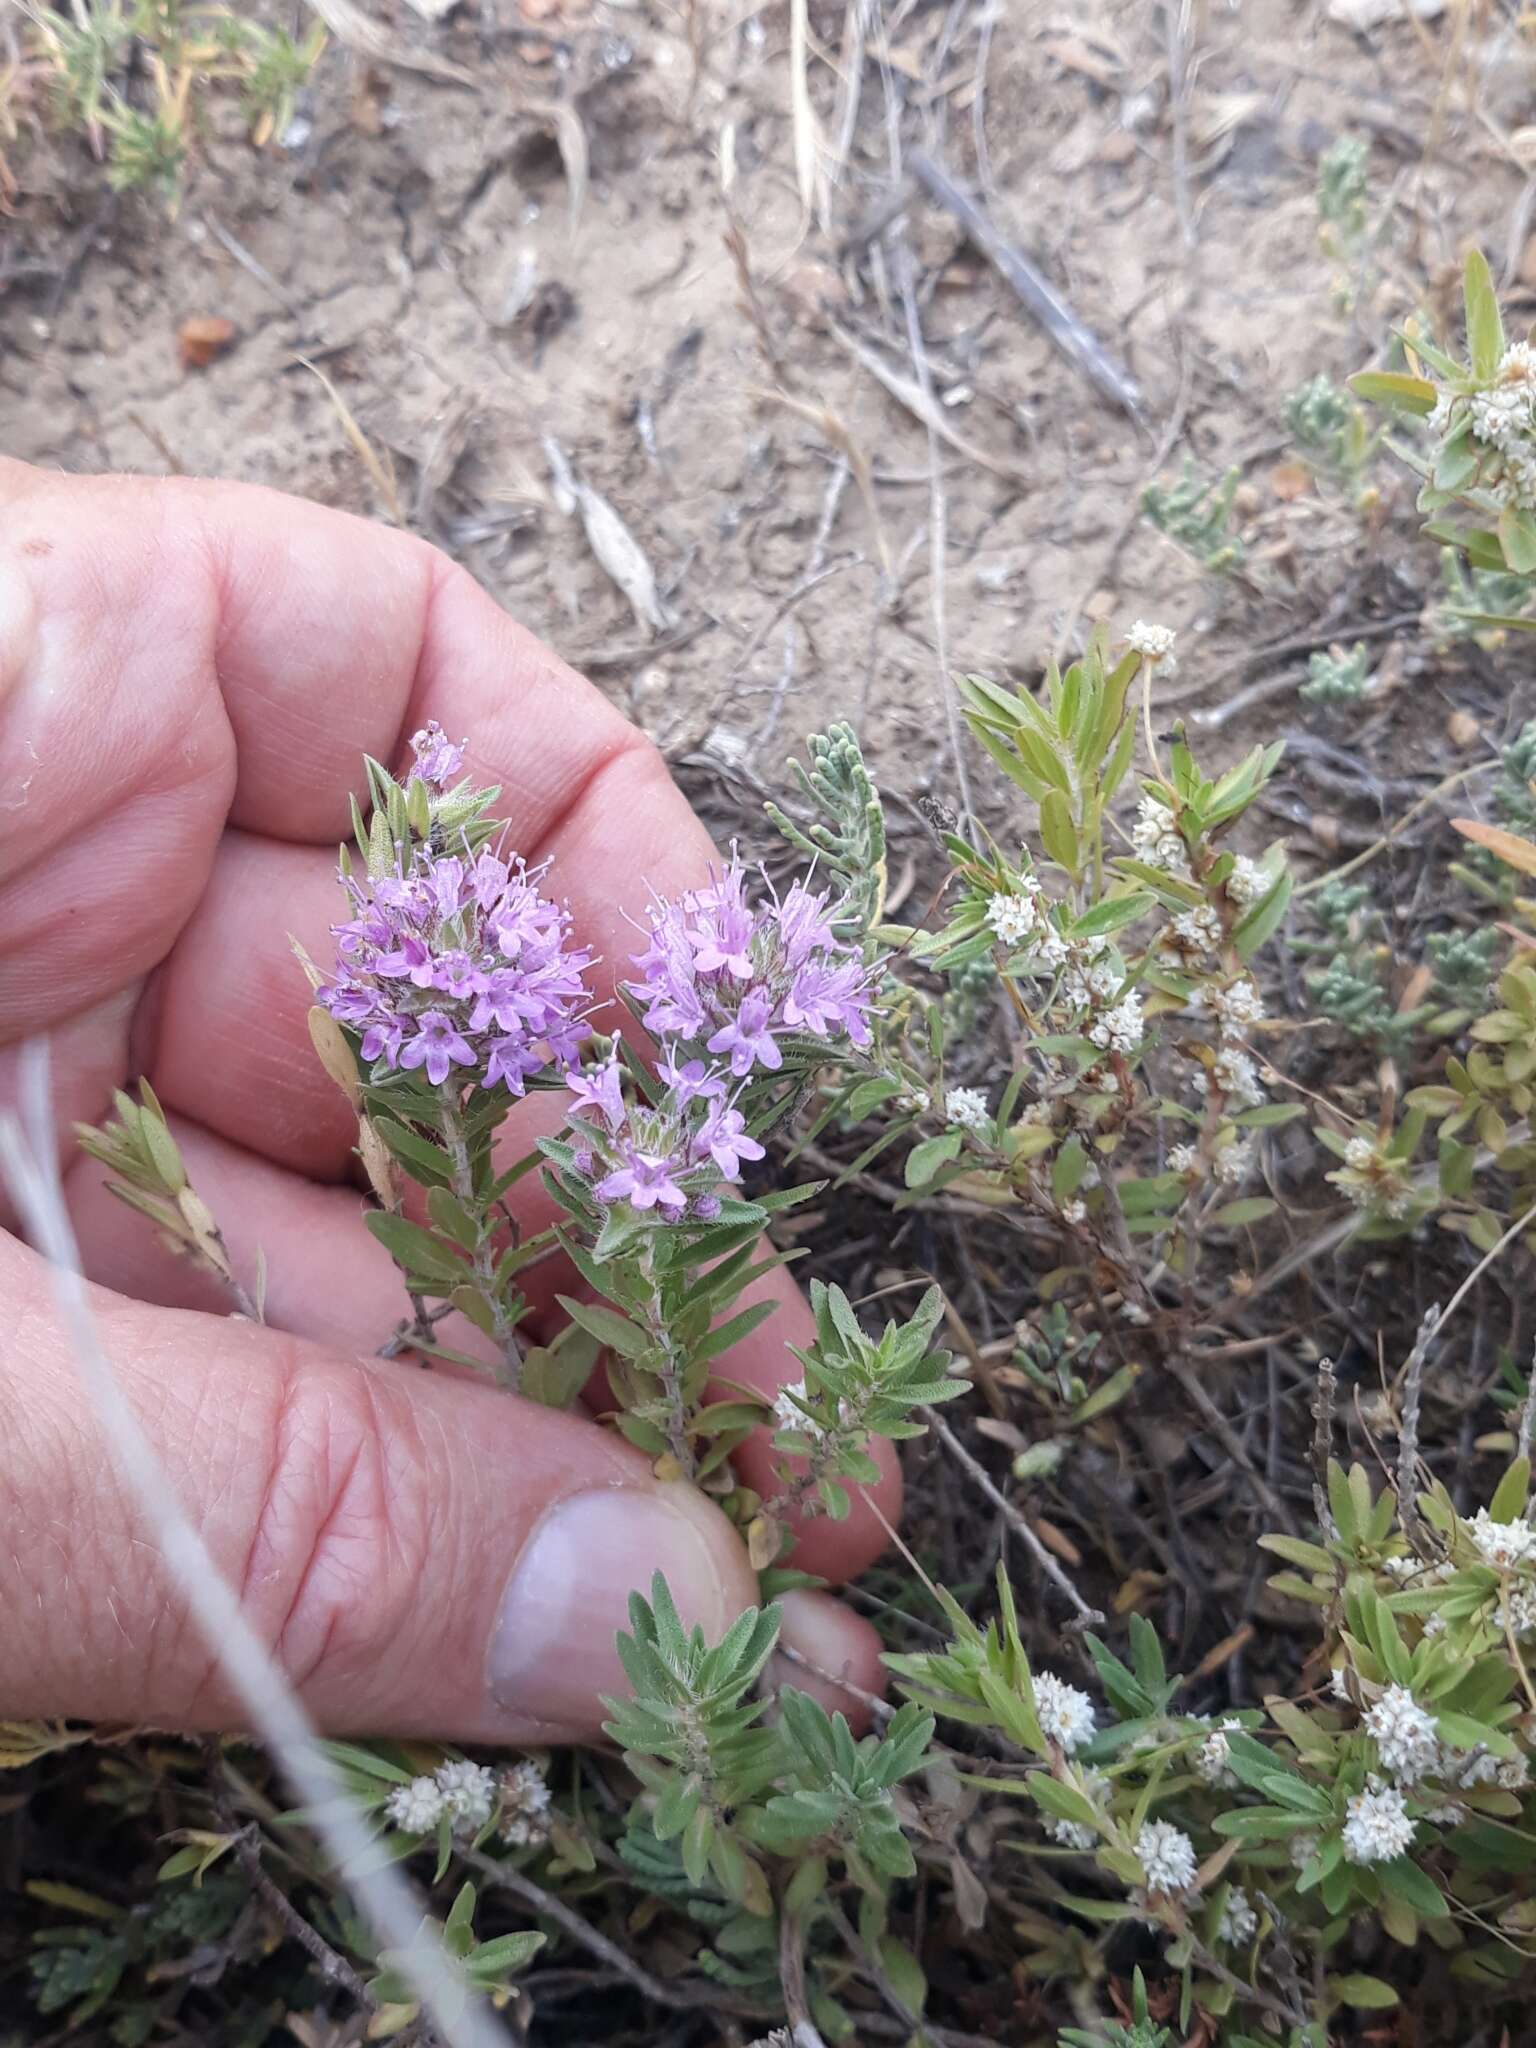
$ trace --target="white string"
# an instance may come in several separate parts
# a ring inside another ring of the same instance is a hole
[[[53,1292],[72,1345],[75,1366],[95,1410],[109,1452],[153,1533],[171,1577],[249,1717],[249,1727],[275,1755],[309,1813],[307,1817],[382,1945],[391,1948],[446,2048],[508,2048],[508,2039],[423,1919],[424,1903],[412,1885],[393,1867],[366,1868],[375,1841],[321,1745],[302,1705],[256,1633],[182,1506],[105,1353],[93,1316],[59,1179],[53,1130],[47,1042],[38,1039],[23,1047],[20,1063],[21,1122],[12,1112],[0,1113],[0,1164],[32,1243],[48,1262]]]

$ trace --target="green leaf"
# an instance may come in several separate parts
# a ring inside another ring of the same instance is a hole
[[[1213,1224],[1233,1227],[1256,1222],[1276,1212],[1279,1206],[1273,1199],[1266,1197],[1250,1197],[1240,1199],[1225,1205],[1210,1216],[1209,1221]]]
[[[1369,2010],[1386,2010],[1399,2004],[1399,1995],[1394,1988],[1380,1979],[1366,1975],[1352,1974],[1343,1976],[1329,1976],[1326,1981],[1328,1992],[1341,2002],[1352,2007]]]
[[[1514,1520],[1525,1512],[1531,1481],[1531,1464],[1529,1459],[1521,1458],[1512,1463],[1502,1477],[1490,1503],[1488,1512],[1492,1520],[1503,1523]]]
[[[941,1167],[957,1156],[963,1144],[963,1133],[959,1131],[948,1131],[938,1136],[924,1141],[912,1149],[905,1162],[904,1174],[905,1184],[911,1189],[928,1184]]]
[[[1505,345],[1503,328],[1496,292],[1488,262],[1479,249],[1473,249],[1467,254],[1464,271],[1464,302],[1470,363],[1475,378],[1486,383],[1495,376]]]
[[[1246,964],[1278,928],[1284,917],[1293,890],[1293,880],[1288,869],[1283,871],[1269,890],[1245,912],[1232,933],[1233,945]]]
[[[1362,371],[1347,379],[1350,388],[1356,395],[1370,403],[1382,404],[1393,410],[1421,417],[1432,412],[1436,399],[1436,387],[1426,379],[1395,372]]]
[[[638,1359],[653,1347],[653,1340],[647,1332],[616,1311],[599,1303],[584,1302],[559,1294],[556,1299],[576,1324],[603,1345],[629,1359]]]
[[[437,1285],[444,1284],[449,1291],[465,1278],[465,1267],[448,1246],[425,1229],[394,1213],[381,1211],[367,1211],[364,1218],[366,1226],[406,1273]]]
[[[1536,521],[1528,511],[1513,505],[1506,505],[1500,509],[1497,528],[1498,536],[1509,569],[1519,575],[1530,575],[1536,571]]]
[[[1375,1867],[1380,1883],[1424,1918],[1442,1919],[1449,1917],[1449,1908],[1444,1897],[1431,1877],[1406,1857],[1401,1857]]]

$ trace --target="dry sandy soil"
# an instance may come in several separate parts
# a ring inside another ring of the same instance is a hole
[[[1179,696],[1228,697],[1245,676],[1295,665],[1298,647],[1416,607],[1366,555],[1358,519],[1295,475],[1279,413],[1285,393],[1319,369],[1340,376],[1370,358],[1391,319],[1416,310],[1445,325],[1461,252],[1483,241],[1518,310],[1536,274],[1528,242],[1535,48],[1494,5],[1355,34],[1312,0],[1091,5],[811,3],[802,71],[788,10],[646,0],[465,0],[438,25],[378,0],[371,12],[404,62],[382,62],[333,39],[284,147],[253,151],[232,107],[213,109],[174,218],[148,198],[111,199],[82,147],[22,135],[10,154],[21,188],[0,234],[0,447],[43,464],[234,476],[389,516],[306,357],[323,370],[397,480],[398,508],[639,717],[675,757],[752,787],[808,728],[842,713],[860,718],[893,790],[953,795],[956,776],[941,679],[946,664],[1027,680],[1092,617],[1161,619],[1182,629]],[[1105,403],[910,171],[917,152],[948,168],[1074,307],[1145,395],[1139,421]],[[1134,516],[1140,486],[1189,454],[1205,469],[1240,465],[1251,571],[1219,586]],[[1317,232],[1317,157],[1344,134],[1370,142],[1373,252],[1354,311],[1339,314]],[[624,521],[657,583],[649,620],[613,584],[555,485],[551,441]],[[1407,628],[1388,668],[1441,688],[1432,719],[1398,701],[1392,766],[1436,765],[1457,676],[1436,675]],[[195,315],[227,318],[234,343],[204,370],[180,366],[176,330]],[[1380,517],[1412,526],[1406,492],[1390,488]],[[413,69],[445,59],[468,84]]]

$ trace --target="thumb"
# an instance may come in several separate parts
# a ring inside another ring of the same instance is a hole
[[[625,1689],[613,1644],[632,1592],[663,1572],[682,1616],[714,1639],[757,1595],[745,1554],[726,1518],[691,1487],[656,1483],[644,1458],[590,1422],[400,1363],[369,1361],[243,1322],[147,1306],[91,1289],[102,1345],[180,1500],[251,1621],[321,1726],[334,1731],[436,1735],[491,1742],[556,1741],[593,1735],[604,1716],[598,1695]],[[0,1394],[9,1423],[0,1451],[0,1620],[0,1715],[141,1721],[182,1728],[239,1726],[242,1708],[225,1689],[216,1655],[191,1626],[144,1514],[119,1477],[99,1423],[88,1410],[40,1258],[0,1232],[0,1295],[13,1336],[0,1351]]]

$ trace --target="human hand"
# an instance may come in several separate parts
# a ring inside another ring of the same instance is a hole
[[[543,1742],[592,1735],[621,1676],[612,1645],[629,1593],[662,1569],[684,1615],[716,1635],[756,1595],[753,1574],[725,1516],[593,1422],[376,1352],[400,1314],[399,1275],[361,1221],[351,1113],[314,1059],[290,934],[323,960],[340,906],[334,861],[365,752],[397,766],[426,719],[471,738],[468,769],[497,784],[516,850],[554,863],[550,884],[599,955],[598,995],[610,997],[647,898],[696,885],[712,855],[706,836],[642,735],[439,553],[413,538],[248,486],[55,476],[0,462],[0,1107],[15,1099],[20,1041],[49,1033],[65,1186],[107,1354],[213,1556],[320,1724],[332,1730]],[[8,1425],[0,1456],[0,1712],[218,1728],[240,1718],[208,1646],[194,1633],[83,1399],[40,1259],[0,1229],[0,1379]],[[268,1328],[230,1317],[211,1283],[155,1246],[142,1220],[107,1196],[99,1167],[73,1152],[70,1123],[102,1118],[114,1087],[149,1078],[246,1282],[266,1254]],[[785,1637],[814,1665],[870,1689],[879,1683],[874,1631],[825,1595],[799,1593],[786,1602]],[[836,1582],[869,1562],[900,1489],[888,1463],[876,1513],[859,1499],[848,1522],[808,1524],[794,1561]],[[801,1375],[784,1344],[809,1340],[809,1312],[779,1273],[780,1312],[722,1362],[723,1373],[767,1390]],[[521,1104],[507,1127],[517,1153],[561,1121],[560,1096]],[[525,1231],[549,1219],[532,1175],[512,1191]],[[766,1437],[738,1454],[747,1483],[769,1480]],[[524,1290],[546,1304],[571,1278],[538,1268]]]

